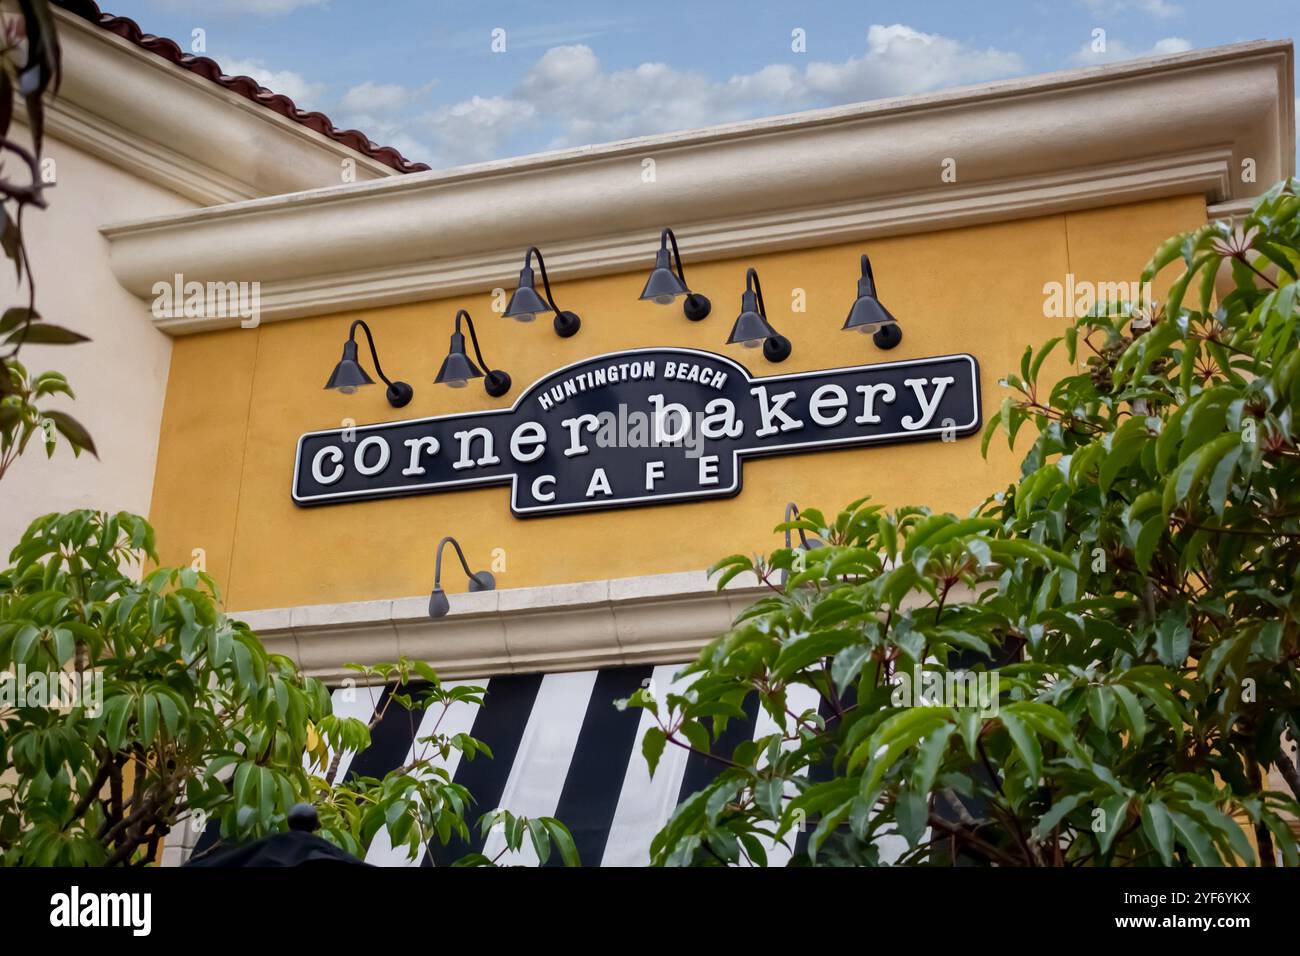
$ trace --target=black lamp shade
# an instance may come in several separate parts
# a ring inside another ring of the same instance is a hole
[[[533,272],[530,266],[525,266],[521,271],[518,284],[507,306],[505,315],[524,322],[532,321],[536,314],[551,311],[550,306],[535,290]]]
[[[842,330],[856,330],[865,334],[869,333],[873,334],[885,325],[896,324],[896,320],[874,295],[860,295],[852,306]]]
[[[430,618],[439,618],[447,615],[450,608],[449,601],[445,592],[439,587],[435,587],[431,593],[428,612]]]
[[[748,348],[757,348],[768,338],[774,334],[774,330],[763,316],[759,313],[755,294],[747,289],[742,298],[742,310],[733,327],[727,344],[741,344]]]
[[[464,334],[460,332],[454,332],[451,337],[450,349],[439,370],[435,379],[435,384],[446,384],[455,388],[465,387],[469,379],[483,377],[483,373],[466,355]]]
[[[352,394],[359,387],[374,384],[373,381],[357,361],[357,345],[355,341],[350,340],[344,344],[342,357],[331,374],[325,386],[326,389],[335,389],[344,394]]]
[[[871,334],[879,347],[887,349],[896,346],[902,337],[895,318],[879,301],[869,257],[864,253],[860,258],[861,274],[858,280],[857,297],[841,330],[855,330],[864,334]]]
[[[668,250],[660,249],[657,254],[656,265],[649,277],[640,298],[642,300],[651,300],[664,305],[671,304],[677,296],[689,294],[689,290],[681,279],[671,270]]]

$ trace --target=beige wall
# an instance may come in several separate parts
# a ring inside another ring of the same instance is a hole
[[[56,185],[47,191],[48,209],[28,211],[23,226],[36,279],[37,309],[45,319],[88,335],[93,341],[74,346],[28,346],[20,357],[30,371],[58,370],[66,375],[77,397],[73,402],[60,396],[48,405],[68,411],[90,430],[99,451],[99,461],[85,453],[76,461],[63,443],[48,462],[38,436],[0,484],[0,550],[5,558],[31,519],[47,512],[87,507],[148,513],[172,340],[154,327],[139,300],[122,289],[108,266],[108,243],[97,230],[107,222],[192,209],[194,203],[49,136],[43,154],[55,161]],[[6,304],[19,300],[7,260],[0,272]]]

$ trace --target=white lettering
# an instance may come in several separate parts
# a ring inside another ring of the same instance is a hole
[[[541,457],[545,451],[545,442],[546,436],[544,428],[537,422],[529,421],[520,424],[512,434],[510,444],[511,455],[517,461],[523,463],[531,463]]]
[[[501,459],[493,454],[493,434],[486,428],[481,426],[468,430],[454,433],[453,437],[460,443],[460,458],[452,465],[453,469],[460,470],[474,467],[499,464]],[[472,441],[476,438],[481,438],[483,443],[483,455],[476,460],[472,459],[471,452]]]
[[[610,486],[608,478],[603,468],[597,468],[593,474],[586,491],[586,498],[592,498],[598,492],[603,495],[608,496],[612,496],[613,492]]]
[[[385,469],[390,459],[390,448],[386,440],[379,436],[371,435],[359,442],[354,452],[354,466],[359,473],[366,476],[377,474]],[[378,447],[380,451],[377,461],[372,465],[367,465],[364,458],[369,447]]]
[[[333,445],[329,445],[320,449],[313,458],[311,466],[312,478],[321,485],[329,485],[335,483],[342,477],[344,470],[342,463],[344,456],[341,449]],[[326,475],[322,468],[324,458],[328,458],[335,467],[332,472]]]
[[[705,414],[700,423],[700,434],[706,439],[736,438],[742,436],[744,424],[736,418],[734,405],[729,399],[713,399],[705,405]]]
[[[561,422],[562,426],[569,429],[569,447],[564,450],[565,457],[573,457],[587,454],[590,450],[579,438],[580,431],[585,424],[587,432],[596,432],[601,424],[597,416],[590,414],[584,414],[577,417],[566,419]]]
[[[770,403],[766,387],[760,386],[749,389],[751,393],[759,398],[762,424],[754,434],[758,437],[765,437],[772,434],[802,429],[804,427],[803,422],[792,418],[783,411],[784,407],[796,397],[796,392],[790,391],[774,396]],[[777,418],[781,420],[780,426],[776,424]]]
[[[654,443],[674,443],[680,441],[689,433],[691,424],[689,412],[685,405],[678,403],[665,404],[663,394],[655,394],[648,397],[653,409],[655,432]],[[675,426],[670,434],[667,424],[670,417],[675,420]]]
[[[839,385],[828,384],[820,387],[814,391],[810,399],[809,410],[810,416],[817,425],[827,427],[839,425],[847,416],[848,395]],[[833,409],[833,414],[829,415],[825,414],[825,409]]]
[[[438,440],[431,436],[422,436],[422,437],[404,440],[404,444],[409,450],[409,462],[407,467],[403,469],[402,474],[407,476],[422,475],[426,473],[426,469],[420,463],[421,451],[426,450],[429,455],[435,455],[439,450],[440,446]]]
[[[923,379],[908,379],[904,381],[904,385],[912,389],[921,407],[921,417],[918,419],[911,416],[904,416],[901,421],[902,426],[909,430],[915,430],[926,426],[933,417],[948,386],[954,384],[954,377],[936,377],[928,381],[936,389],[932,399],[927,402],[924,391],[927,380]]]
[[[544,492],[540,489],[544,483],[554,487],[556,480],[552,475],[542,475],[534,480],[531,487],[531,491],[534,499],[540,502],[549,502],[554,500],[555,496],[555,492]]]
[[[856,387],[855,391],[863,396],[863,413],[854,419],[856,424],[881,424],[881,418],[875,411],[875,402],[878,395],[883,404],[891,404],[895,401],[896,393],[892,385],[883,383],[870,385],[860,385]]]
[[[701,486],[718,484],[718,467],[719,457],[715,455],[700,456],[698,468],[698,482]]]

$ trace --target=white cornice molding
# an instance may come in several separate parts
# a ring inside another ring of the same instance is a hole
[[[719,592],[707,572],[693,571],[486,592],[450,594],[450,614],[437,620],[428,618],[428,596],[248,611],[231,611],[230,616],[249,624],[269,651],[287,656],[306,674],[334,684],[357,674],[345,665],[393,662],[402,656],[429,663],[442,678],[478,678],[508,673],[553,672],[628,665],[681,663],[693,659],[711,640],[727,632],[741,612],[772,591],[749,574],[739,576]],[[919,591],[906,596],[901,607],[913,609],[929,599]],[[974,600],[974,592],[962,585],[952,592],[953,599]]]
[[[47,103],[45,122],[46,135],[64,142],[97,157],[104,159],[140,178],[157,184],[203,205],[215,205],[233,202],[262,195],[255,187],[206,164],[197,164],[171,147],[144,139],[64,98],[58,98]],[[20,121],[26,122],[25,109],[20,109]]]
[[[1289,42],[1255,42],[908,98],[894,99],[269,198],[106,227],[114,270],[124,287],[148,302],[154,284],[181,272],[187,281],[261,281],[261,318],[265,322],[508,286],[529,243],[541,245],[557,280],[636,268],[654,254],[660,226],[671,223],[694,261],[1013,219],[1177,195],[1202,194],[1210,205],[1239,200],[1294,172],[1295,127],[1292,48]],[[233,324],[233,318],[174,318],[157,321],[175,335]],[[941,162],[949,156],[957,161],[957,182],[941,183]],[[1240,162],[1255,160],[1255,183],[1241,183]],[[656,183],[642,182],[642,160],[655,160]]]
[[[1207,208],[1207,221],[1213,221],[1224,220],[1233,225],[1239,224],[1247,217],[1254,207],[1256,197],[1249,197],[1212,205]]]
[[[339,182],[342,159],[353,159],[358,181],[395,177],[397,171],[139,47],[56,6],[64,72],[57,96],[47,103],[46,133],[205,206],[283,194]]]
[[[450,614],[437,620],[427,617],[428,596],[230,613],[253,628],[269,651],[291,657],[306,674],[334,683],[355,675],[345,664],[396,661],[400,655],[429,663],[443,678],[479,677],[516,672],[550,672],[638,664],[679,663],[690,659],[709,641],[728,630],[735,617],[768,589],[735,581],[719,594],[704,572],[685,572],[572,584],[449,595]]]

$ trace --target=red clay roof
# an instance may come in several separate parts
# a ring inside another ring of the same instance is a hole
[[[53,0],[56,5],[144,49],[221,86],[403,173],[430,170],[430,165],[408,161],[396,148],[376,144],[359,130],[340,130],[322,113],[299,110],[290,97],[267,90],[249,76],[227,76],[212,58],[185,53],[172,39],[144,33],[136,22],[131,19],[101,12],[94,0]]]

